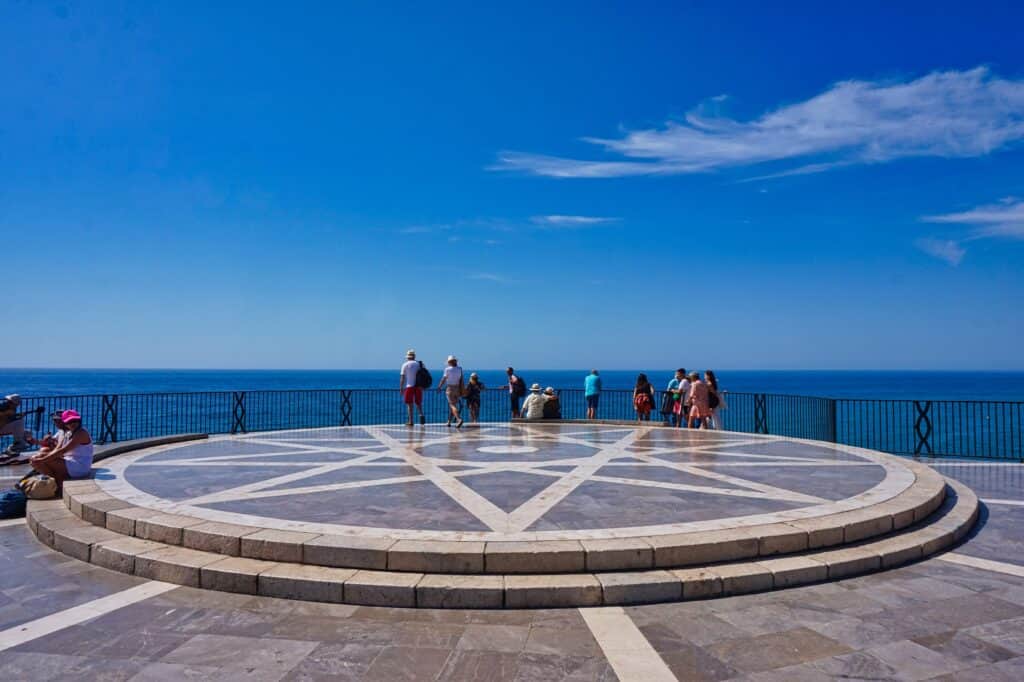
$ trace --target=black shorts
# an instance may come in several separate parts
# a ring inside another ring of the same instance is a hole
[[[520,407],[520,403],[522,396],[517,395],[513,393],[510,393],[510,403],[512,411],[519,411]]]

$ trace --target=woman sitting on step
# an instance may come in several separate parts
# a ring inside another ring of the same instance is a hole
[[[60,415],[65,433],[63,439],[52,449],[42,451],[30,458],[29,463],[36,472],[52,477],[56,482],[58,487],[57,496],[61,494],[63,482],[70,479],[86,478],[90,475],[93,459],[93,444],[90,434],[82,425],[82,418],[76,410],[66,410]]]

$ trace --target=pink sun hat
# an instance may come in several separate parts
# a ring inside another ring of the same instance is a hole
[[[81,421],[81,416],[76,410],[71,409],[61,412],[61,420],[65,423],[76,420]]]

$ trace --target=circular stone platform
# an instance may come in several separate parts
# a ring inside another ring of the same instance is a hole
[[[162,446],[111,458],[97,474],[97,482],[104,493],[139,506],[205,520],[262,528],[373,539],[480,542],[577,541],[651,537],[798,522],[868,510],[907,492],[925,467],[884,454],[846,446],[760,435],[641,426],[564,423],[515,423],[463,428],[384,426],[281,431]]]

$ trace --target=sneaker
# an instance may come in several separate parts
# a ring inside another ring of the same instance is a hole
[[[426,420],[425,415],[420,414],[420,423],[421,425],[425,425],[426,424]]]
[[[464,420],[460,418],[456,424],[456,428],[459,429],[461,429],[464,423]]]

